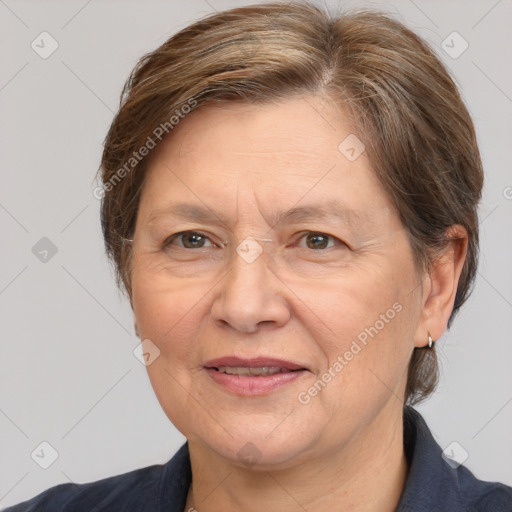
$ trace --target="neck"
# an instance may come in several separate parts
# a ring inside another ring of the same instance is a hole
[[[189,445],[193,478],[187,500],[186,511],[213,512],[238,509],[249,511],[273,510],[277,508],[282,512],[296,511],[302,508],[311,512],[328,510],[350,512],[395,512],[407,477],[407,463],[403,448],[402,406],[393,422],[389,422],[389,415],[384,414],[382,420],[378,417],[368,426],[355,435],[350,444],[337,450],[330,450],[329,454],[291,468],[266,471],[258,471],[241,468],[196,444]]]

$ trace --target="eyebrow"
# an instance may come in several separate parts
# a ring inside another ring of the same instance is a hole
[[[312,205],[296,206],[284,212],[271,212],[267,221],[273,228],[279,224],[287,224],[304,222],[309,221],[320,221],[331,220],[351,225],[361,220],[362,217],[360,213],[343,205],[343,204],[337,201],[332,200],[325,203]],[[220,223],[225,225],[229,225],[228,220],[219,213],[212,210],[205,206],[187,203],[170,203],[164,207],[153,210],[148,217],[150,223],[161,217],[172,217],[190,221],[210,223]]]

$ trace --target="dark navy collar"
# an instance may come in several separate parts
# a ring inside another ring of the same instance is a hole
[[[437,511],[466,512],[460,493],[457,472],[442,457],[442,450],[433,437],[423,417],[413,407],[405,406],[403,415],[404,435],[404,450],[408,463],[408,474],[402,495],[396,512],[433,512]]]
[[[177,512],[183,512],[185,508],[188,492],[192,479],[191,465],[189,451],[187,442],[178,450],[174,456],[165,466],[158,485],[158,494],[160,502],[156,510],[160,511]]]
[[[405,407],[403,416],[404,432],[404,451],[409,463],[409,468],[405,486],[396,512],[512,512],[512,488],[501,483],[482,481],[475,477],[472,472],[463,465],[449,464],[442,456],[442,449],[436,441],[422,416],[413,407]]]

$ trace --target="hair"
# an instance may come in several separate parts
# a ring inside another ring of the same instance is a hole
[[[348,112],[366,149],[371,166],[394,204],[407,231],[418,268],[426,272],[451,239],[449,227],[458,224],[469,234],[467,252],[448,326],[470,293],[476,272],[478,255],[478,226],[477,209],[483,183],[483,172],[473,123],[455,84],[444,65],[424,41],[401,23],[386,14],[371,10],[349,11],[335,16],[307,2],[279,2],[244,7],[213,14],[181,30],[158,48],[140,59],[124,86],[118,111],[107,134],[99,172],[102,182],[101,221],[106,250],[114,266],[118,286],[131,295],[131,244],[125,242],[133,237],[140,197],[148,161],[144,156],[163,139],[189,110],[214,101],[242,101],[258,104],[285,100],[294,95],[321,95]],[[427,398],[436,389],[439,372],[436,350],[414,347],[409,365],[404,402],[413,405]]]

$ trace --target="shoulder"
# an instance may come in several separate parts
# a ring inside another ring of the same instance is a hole
[[[444,455],[442,449],[436,441],[422,416],[411,407],[406,407],[404,411],[404,449],[408,460],[409,470],[406,483],[397,512],[444,512],[448,510],[452,512],[512,512],[512,487],[496,482],[481,481],[467,468]]]
[[[460,466],[457,470],[458,481],[461,495],[468,512],[485,512],[489,511],[498,512],[512,512],[512,488],[504,484],[497,482],[482,481],[475,477],[471,471],[464,466]]]
[[[188,447],[185,443],[167,464],[150,466],[119,475],[88,483],[77,484],[73,483],[60,484],[45,491],[31,499],[8,508],[3,512],[112,512],[156,512],[162,510],[162,503],[177,502],[185,501],[191,477],[189,461]]]
[[[82,484],[67,483],[58,485],[47,490],[29,500],[9,508],[4,512],[77,512],[94,510],[96,512],[111,510],[115,507],[119,507],[118,510],[124,510],[123,503],[129,503],[135,507],[143,497],[145,502],[150,497],[156,495],[155,488],[158,484],[160,474],[163,466],[152,466],[93,482]],[[146,510],[142,506],[139,510]]]

